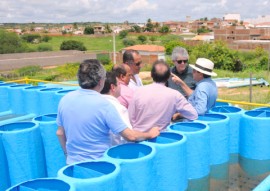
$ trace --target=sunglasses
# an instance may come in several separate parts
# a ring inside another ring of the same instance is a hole
[[[140,66],[142,62],[143,61],[140,61],[134,64],[137,66]]]
[[[187,60],[177,60],[175,61],[179,64],[184,63],[185,64],[189,61]]]

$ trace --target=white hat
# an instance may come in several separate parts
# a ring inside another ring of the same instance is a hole
[[[205,58],[198,58],[195,65],[192,65],[190,64],[191,67],[197,71],[210,76],[217,76],[217,74],[212,71],[214,67],[214,63],[210,60]]]

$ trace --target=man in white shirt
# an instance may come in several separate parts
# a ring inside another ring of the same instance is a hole
[[[103,97],[113,104],[116,109],[120,115],[120,116],[125,124],[127,125],[127,127],[131,129],[131,126],[127,109],[122,105],[120,103],[117,98],[120,96],[121,88],[120,84],[117,79],[115,73],[111,72],[107,72],[106,74],[106,78],[103,89],[101,90],[101,94],[103,94]],[[117,145],[125,142],[125,140],[119,135],[115,135],[112,133],[111,132],[112,145]]]
[[[131,70],[132,74],[132,76],[129,83],[129,87],[134,90],[139,87],[142,86],[143,86],[142,81],[139,76],[139,73],[141,68],[142,60],[141,56],[138,51],[130,49],[131,50],[126,50],[123,55],[123,62],[124,64],[128,64]]]

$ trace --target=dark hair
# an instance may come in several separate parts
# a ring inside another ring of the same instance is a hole
[[[204,79],[205,78],[208,78],[212,76],[205,74],[203,74]]]
[[[126,69],[124,64],[119,64],[121,65],[115,65],[112,70],[115,74],[116,76],[116,77],[120,78],[121,75],[124,75],[124,77],[127,73]]]
[[[127,50],[126,50],[123,55],[123,63],[126,64],[133,64],[134,63],[134,59],[133,54],[138,54],[140,53],[136,50],[131,49]]]
[[[158,60],[154,62],[152,68],[151,73],[151,77],[152,77],[154,82],[162,82],[166,83],[168,80],[171,74],[169,65],[163,60]],[[165,72],[161,71],[157,71],[156,68],[157,65],[163,65],[168,69]]]
[[[112,83],[113,85],[117,86],[117,81],[116,76],[114,72],[107,72],[106,74],[106,78],[103,89],[102,89],[100,93],[103,94],[108,94],[110,90],[111,86]]]
[[[101,79],[104,78],[105,78],[106,72],[101,63],[96,59],[89,59],[85,60],[80,64],[77,75],[78,79],[78,82],[81,88],[86,89],[92,89],[96,87]]]

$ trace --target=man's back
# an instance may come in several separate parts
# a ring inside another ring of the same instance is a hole
[[[192,107],[180,93],[175,90],[165,87],[165,85],[161,83],[153,83],[153,84],[142,87],[137,90],[134,94],[133,100],[131,102],[128,109],[129,111],[130,119],[133,129],[145,132],[151,128],[149,127],[155,126],[159,126],[163,130],[169,125],[171,118],[176,111],[180,112],[186,117],[192,120],[197,118],[197,114],[193,107]]]
[[[109,132],[110,128],[114,133],[118,133],[127,127],[121,120],[114,120],[121,117],[115,115],[119,115],[113,105],[106,100],[96,91],[83,89],[79,89],[79,90],[71,92],[62,98],[59,105],[58,114],[59,115],[57,121],[58,125],[64,127],[66,136],[68,141],[66,145],[68,153],[68,157],[67,162],[69,164],[77,161],[81,161],[89,159],[96,159],[101,157],[106,149],[110,146]]]

